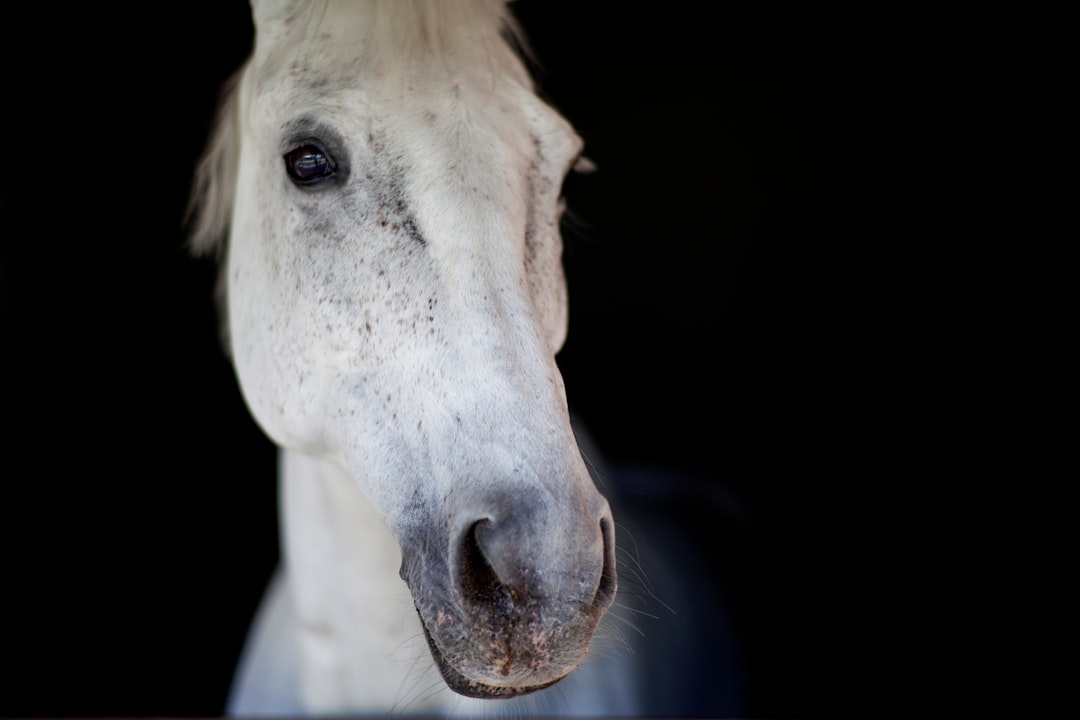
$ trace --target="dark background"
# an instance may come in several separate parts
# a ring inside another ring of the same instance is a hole
[[[910,249],[911,196],[933,200],[904,168],[919,145],[913,129],[937,102],[920,69],[935,38],[911,19],[878,11],[838,15],[709,3],[669,5],[670,11],[623,3],[523,0],[513,3],[542,65],[535,74],[545,94],[577,128],[600,171],[567,186],[568,203],[582,224],[566,233],[571,312],[570,337],[559,358],[573,410],[612,466],[659,469],[684,496],[654,506],[698,541],[708,565],[694,571],[706,588],[722,583],[739,642],[738,715],[802,717],[893,708],[886,660],[909,620],[895,608],[907,590],[883,579],[903,565],[896,535],[883,542],[894,499],[912,490],[907,444],[923,440],[895,411],[915,390],[899,307],[916,295],[884,293]],[[0,715],[219,715],[250,616],[276,559],[275,452],[248,416],[217,339],[212,264],[185,254],[182,221],[194,165],[209,130],[219,86],[250,50],[252,31],[246,4],[237,0],[111,7],[66,6],[59,18],[21,8],[6,20],[4,126],[0,202],[0,352],[4,433],[0,647],[7,669],[0,683]]]

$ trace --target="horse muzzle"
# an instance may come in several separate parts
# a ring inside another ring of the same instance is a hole
[[[432,654],[447,685],[462,695],[485,698],[512,697],[547,687],[569,674],[585,656],[598,623],[614,599],[617,585],[614,555],[614,528],[607,502],[593,488],[565,502],[553,501],[553,495],[542,490],[506,491],[483,497],[469,496],[452,515],[445,540],[429,536],[419,543],[403,544],[402,576],[409,586]]]

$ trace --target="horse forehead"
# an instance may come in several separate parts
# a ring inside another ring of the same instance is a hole
[[[491,140],[514,141],[539,135],[563,140],[560,144],[572,145],[578,140],[570,124],[513,76],[488,67],[435,71],[428,69],[384,75],[368,65],[361,55],[343,56],[323,49],[291,60],[287,65],[254,65],[252,69],[256,113],[269,108],[282,117],[330,113],[340,118],[365,119],[369,126],[380,126],[389,134],[397,134],[411,147],[441,132],[440,144],[453,153],[461,150],[453,144],[454,139],[483,138]]]
[[[548,149],[552,158],[575,154],[581,144],[569,123],[536,95],[523,63],[505,43],[483,43],[455,48],[451,51],[420,47],[411,53],[384,41],[374,42],[369,31],[357,26],[365,21],[362,15],[345,14],[338,20],[323,19],[320,32],[295,31],[277,35],[256,50],[248,69],[259,111],[269,107],[282,114],[304,114],[328,110],[353,118],[366,118],[398,131],[410,147],[442,132],[441,144],[452,152],[461,152],[460,145],[471,138],[479,142],[518,141],[515,131],[525,131]]]
[[[279,72],[256,79],[256,114],[269,109],[282,128],[294,117],[315,117],[334,125],[351,144],[350,152],[358,153],[358,165],[389,167],[400,174],[413,201],[428,197],[447,212],[454,206],[522,212],[528,184],[540,177],[552,178],[563,171],[583,144],[569,123],[512,74],[500,74],[488,65],[455,73],[444,68],[388,77],[375,75],[361,52],[350,52],[343,58],[334,55],[331,48],[322,48],[279,68]],[[469,199],[454,200],[458,192],[465,192]]]

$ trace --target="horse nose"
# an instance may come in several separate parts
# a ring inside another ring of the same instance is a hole
[[[617,586],[614,546],[614,525],[607,503],[601,497],[591,512],[577,512],[569,517],[516,497],[507,499],[482,516],[463,523],[457,542],[456,583],[463,606],[474,611],[514,614],[528,607],[553,602],[577,605],[587,616],[598,617],[612,604]]]

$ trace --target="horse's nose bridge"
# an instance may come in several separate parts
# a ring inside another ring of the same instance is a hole
[[[500,263],[492,256],[464,253],[470,260],[460,268],[455,267],[455,273],[465,276],[448,283],[449,297],[445,298],[444,317],[453,324],[455,341],[460,350],[473,357],[479,364],[501,368],[509,374],[523,374],[535,369],[545,372],[557,349],[551,346],[541,313],[527,279],[524,264],[519,258],[506,258]]]
[[[432,377],[453,378],[454,393],[434,389],[428,394],[440,415],[454,422],[448,429],[454,436],[458,452],[467,452],[477,459],[494,454],[512,457],[512,464],[528,468],[555,466],[574,465],[579,458],[560,373],[552,354],[528,333],[493,329],[486,327],[464,329],[455,339],[456,349],[446,351],[439,357],[440,369]]]

